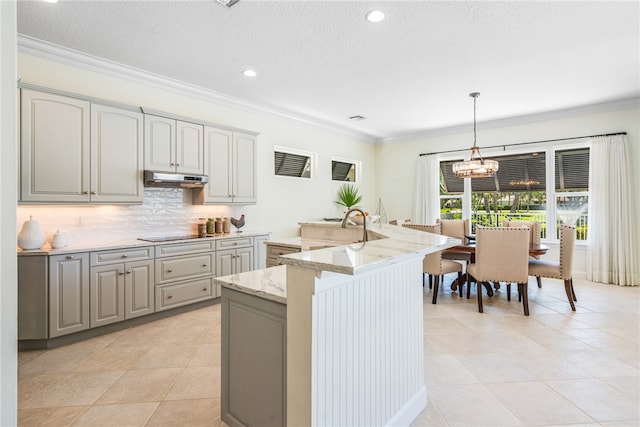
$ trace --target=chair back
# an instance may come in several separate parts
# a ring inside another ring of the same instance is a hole
[[[541,230],[540,223],[536,221],[528,221],[514,220],[510,221],[506,220],[502,222],[502,227],[521,227],[526,226],[530,231],[530,244],[534,244],[539,245],[541,242]]]
[[[469,219],[452,220],[444,219],[437,219],[437,223],[441,224],[441,234],[446,236],[460,239],[463,243],[467,243],[467,240],[465,236],[469,233]]]
[[[575,226],[571,225],[563,224],[560,227],[560,260],[559,262],[561,279],[566,280],[571,279],[572,275],[572,267],[574,247],[575,247],[576,233]]]
[[[440,235],[441,233],[441,224],[428,225],[420,224],[409,223],[406,223],[402,224],[403,227],[431,233]]]
[[[487,227],[477,226],[476,231],[476,247],[475,278],[480,281],[506,282],[513,283],[526,283],[528,279],[528,267],[530,231],[526,228],[504,227]]]

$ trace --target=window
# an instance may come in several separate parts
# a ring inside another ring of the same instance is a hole
[[[275,147],[274,154],[274,175],[312,179],[313,168],[315,157],[315,153],[281,147]]]
[[[358,161],[333,157],[332,159],[331,166],[332,180],[335,181],[357,182],[362,178],[360,177],[361,171],[361,162]]]
[[[541,223],[542,238],[559,239],[559,224],[566,223],[576,224],[577,239],[586,240],[588,231],[587,214],[589,171],[589,148],[585,142],[580,146],[558,149],[551,147],[538,150],[500,156],[493,155],[487,156],[499,161],[499,169],[494,177],[471,179],[468,185],[452,173],[452,164],[461,159],[441,160],[440,165],[440,210],[442,218],[461,218],[470,216],[473,231],[476,225],[498,226],[505,220],[533,220]],[[463,214],[465,204],[468,204],[468,215]]]

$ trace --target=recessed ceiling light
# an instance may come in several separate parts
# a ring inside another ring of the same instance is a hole
[[[256,77],[257,75],[256,71],[255,71],[251,69],[246,69],[242,71],[242,74],[246,77]]]
[[[385,18],[385,13],[379,10],[372,10],[365,15],[366,20],[373,23],[377,23],[383,21]]]

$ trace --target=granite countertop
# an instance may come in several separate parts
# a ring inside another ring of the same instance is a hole
[[[257,270],[216,278],[214,278],[214,283],[219,284],[224,287],[280,303],[286,304],[287,300],[286,283],[286,266],[283,265]]]
[[[287,299],[286,274],[286,264],[296,265],[317,270],[330,271],[353,275],[390,265],[405,257],[413,257],[430,253],[460,244],[460,240],[388,224],[375,224],[368,228],[378,240],[371,240],[366,243],[342,244],[335,241],[297,237],[268,240],[270,243],[300,249],[304,252],[280,256],[284,265],[227,276],[214,278],[214,282],[222,286],[248,294],[285,304]],[[313,222],[306,225],[336,227],[335,223]]]
[[[111,250],[124,249],[134,247],[155,246],[168,244],[185,243],[201,241],[227,239],[231,238],[252,237],[258,235],[269,234],[266,232],[249,232],[223,234],[194,239],[186,239],[156,242],[143,241],[136,238],[123,240],[102,242],[72,243],[62,248],[57,249],[53,249],[48,242],[41,249],[29,250],[24,250],[18,247],[17,252],[18,256],[32,256],[53,255],[104,250]]]
[[[297,241],[303,252],[280,256],[283,263],[321,271],[331,271],[346,274],[353,275],[376,269],[397,262],[403,258],[427,254],[455,246],[461,243],[459,239],[434,234],[394,225],[374,223],[368,226],[368,231],[380,238],[364,243],[343,244],[332,242],[334,246],[321,249],[304,251],[305,247],[327,243],[317,239],[310,241],[303,238],[294,238],[284,239],[283,244],[294,245]],[[335,223],[318,221],[300,224],[320,227],[341,227]],[[281,240],[275,239],[269,243],[281,244]],[[360,226],[347,226],[351,228],[363,228]]]

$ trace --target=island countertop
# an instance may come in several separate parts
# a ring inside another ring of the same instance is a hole
[[[336,272],[353,275],[398,262],[399,259],[409,256],[423,255],[457,245],[460,240],[397,226],[382,224],[375,224],[368,229],[376,239],[364,243],[343,244],[328,239],[297,237],[270,240],[269,243],[300,249],[304,252],[281,256],[284,264],[303,265],[313,269]],[[287,304],[286,265],[283,265],[216,278],[214,282],[228,288],[281,303]],[[335,223],[302,223],[303,225],[336,227]]]
[[[304,237],[300,237],[300,248],[315,246],[324,248],[280,256],[282,263],[322,271],[330,271],[345,274],[354,275],[380,268],[397,262],[401,259],[418,255],[424,255],[452,247],[461,244],[459,239],[434,234],[394,225],[373,223],[368,226],[369,236],[374,238],[365,243],[359,242],[347,244],[333,241],[335,246],[330,247],[330,239],[311,238],[311,242]],[[340,231],[340,226],[335,223],[321,221],[301,223],[301,227],[325,227]],[[294,244],[294,238],[287,239],[282,243],[290,245]],[[355,229],[362,230],[362,226],[347,226],[347,229]],[[279,240],[275,239],[269,242],[280,244]]]

